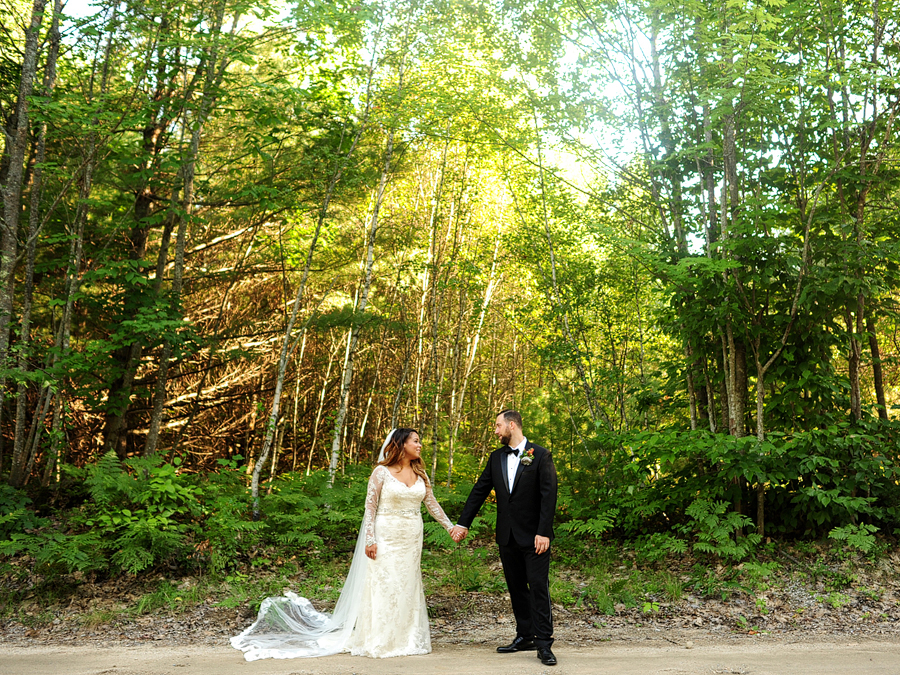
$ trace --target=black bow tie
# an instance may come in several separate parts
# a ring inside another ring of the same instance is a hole
[[[511,447],[507,446],[503,449],[503,451],[509,454],[513,454],[518,455],[519,451]]]

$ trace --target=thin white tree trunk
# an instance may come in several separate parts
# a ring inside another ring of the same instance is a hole
[[[10,339],[10,325],[13,311],[14,277],[17,254],[25,159],[29,141],[30,117],[29,101],[33,93],[37,67],[40,28],[43,22],[46,0],[34,0],[29,26],[26,30],[16,109],[16,126],[11,135],[5,134],[5,153],[8,159],[8,168],[5,182],[0,188],[3,204],[2,222],[0,226],[0,396],[5,391]],[[23,449],[20,444],[14,451],[9,482],[17,487],[22,484],[25,459],[22,455]]]
[[[47,124],[45,120],[40,125],[35,153],[30,199],[30,207],[26,254],[25,282],[19,340],[18,369],[23,374],[29,370],[31,335],[31,315],[33,299],[37,232],[41,221],[41,202],[43,187],[43,165],[46,159],[46,146]],[[35,416],[29,438],[33,441],[27,444],[24,434],[29,385],[23,376],[17,388],[16,417],[14,440],[14,458],[28,458],[24,473],[16,478],[27,481],[34,463],[40,426],[44,415]],[[49,99],[56,84],[56,68],[60,45],[59,20],[62,9],[62,0],[54,0],[54,7],[48,39],[50,47],[45,68],[42,95]],[[45,411],[50,402],[50,390],[40,396],[37,408]],[[19,474],[20,466],[13,465],[13,474]],[[41,399],[46,399],[43,407]]]
[[[85,224],[87,219],[87,200],[91,194],[94,168],[95,143],[93,139],[89,148],[89,157],[84,168],[84,174],[79,194],[79,204],[75,216],[74,238],[71,247],[66,278],[66,299],[56,339],[52,367],[68,354],[70,347],[72,318],[74,313],[74,302],[82,281],[81,267]],[[51,444],[42,484],[49,485],[60,462],[60,449],[63,432],[62,428],[64,404],[61,394],[55,395],[54,413],[50,432]]]
[[[312,260],[321,231],[328,214],[328,209],[336,187],[356,148],[363,132],[366,128],[371,107],[371,84],[374,71],[374,55],[367,87],[365,115],[354,136],[351,146],[342,159],[341,163],[330,180],[317,220],[316,228],[307,255],[302,276],[294,302],[290,318],[283,340],[276,378],[276,385],[268,420],[266,435],[260,458],[251,481],[251,492],[253,504],[253,519],[259,519],[259,498],[258,493],[259,471],[267,456],[271,446],[276,423],[279,415],[280,401],[285,374],[290,357],[295,349],[300,338],[292,338],[294,326],[305,291],[311,267]],[[331,476],[333,482],[333,470]]]
[[[301,343],[300,352],[297,362],[295,381],[295,388],[293,400],[292,439],[292,455],[291,472],[296,471],[298,453],[297,455],[298,446],[297,439],[298,411],[300,384],[301,379],[299,369],[304,357],[307,336],[307,332],[304,331]]]
[[[344,340],[340,340],[333,346],[329,355],[329,359],[325,375],[323,379],[323,383],[319,398],[319,403],[313,429],[313,436],[309,452],[306,473],[307,477],[310,473],[320,424],[324,410],[324,403],[328,385],[337,349]]]
[[[384,158],[384,165],[376,192],[367,240],[367,253],[365,269],[365,278],[358,305],[354,314],[348,346],[348,352],[342,380],[339,406],[335,420],[329,469],[330,482],[333,484],[339,460],[350,389],[353,377],[354,359],[359,337],[360,323],[355,316],[363,316],[368,306],[368,300],[373,278],[375,247],[379,225],[379,216],[387,183],[392,170],[395,130],[391,129],[388,134]]]
[[[421,408],[420,404],[423,372],[424,368],[424,352],[426,315],[429,299],[434,302],[433,296],[436,291],[436,277],[435,262],[437,258],[438,241],[437,236],[437,214],[442,199],[447,157],[448,144],[444,146],[440,176],[436,180],[431,203],[431,209],[429,219],[429,242],[426,262],[424,269],[417,327],[417,347],[415,401],[415,423],[418,427],[421,423]]]
[[[502,227],[498,224],[497,233],[489,278],[482,304],[477,325],[461,384],[456,412],[452,416],[453,424],[450,436],[450,443],[448,459],[448,467],[447,486],[451,484],[453,468],[455,443],[461,421],[467,387],[475,362],[481,334],[487,311],[497,285],[496,271],[502,231]]]

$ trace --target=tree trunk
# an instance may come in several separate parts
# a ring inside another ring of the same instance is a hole
[[[66,290],[66,299],[57,335],[52,363],[53,367],[67,356],[70,348],[71,327],[74,310],[75,298],[80,288],[82,277],[81,269],[85,226],[87,219],[87,201],[93,190],[93,174],[95,166],[96,138],[92,137],[88,150],[89,154],[86,162],[79,192],[79,201],[74,220],[74,229],[75,235],[71,245],[65,286]],[[63,432],[62,425],[63,419],[64,401],[60,392],[55,395],[54,412],[50,434],[51,444],[47,463],[44,473],[43,482],[45,486],[49,484],[60,461],[60,449]],[[59,382],[60,390],[64,382]]]
[[[220,2],[216,10],[215,20],[210,32],[214,43],[204,51],[205,78],[199,108],[190,116],[191,141],[186,160],[182,168],[183,195],[176,236],[176,248],[169,310],[177,316],[181,314],[181,300],[183,283],[186,230],[191,220],[194,207],[194,187],[197,163],[199,159],[201,138],[204,127],[218,98],[218,92],[227,68],[231,62],[228,57],[221,57],[219,53],[219,43],[225,18],[225,2]],[[154,394],[150,428],[143,452],[145,457],[156,452],[163,409],[166,398],[167,384],[172,345],[170,339],[166,339],[162,349]],[[231,32],[233,36],[242,14],[237,12],[233,18]],[[157,288],[161,289],[162,274],[157,276]],[[177,202],[177,195],[172,201]]]
[[[32,474],[33,469],[39,450],[41,433],[44,427],[44,420],[51,404],[52,396],[52,392],[47,388],[38,399],[33,416],[29,433],[25,445],[25,454],[28,459],[25,468],[23,485],[27,484]]]
[[[3,205],[3,220],[0,224],[0,400],[5,391],[10,341],[10,324],[12,319],[14,295],[14,273],[16,264],[24,173],[25,158],[29,142],[30,119],[29,100],[33,93],[37,67],[40,28],[43,22],[46,0],[34,0],[28,29],[26,30],[19,86],[15,112],[15,125],[11,135],[6,137],[5,152],[8,169],[1,189]],[[13,466],[9,478],[10,483],[18,487],[24,479],[22,473],[25,461],[19,450],[19,456],[13,455]]]
[[[705,382],[709,428],[712,433],[717,432],[715,395],[713,385],[709,375],[709,367],[708,362],[704,358],[703,370]]]
[[[298,418],[298,410],[301,378],[299,368],[304,356],[307,336],[307,332],[304,330],[300,348],[300,353],[298,357],[295,378],[295,389],[293,399],[292,438],[292,454],[291,471],[293,472],[297,470],[298,450],[298,440],[297,436]]]
[[[432,445],[431,454],[432,459],[429,477],[432,483],[435,483],[438,460],[438,428],[440,388],[443,381],[443,369],[439,368],[438,361],[439,327],[441,312],[441,303],[442,297],[438,295],[438,275],[436,270],[433,275],[434,281],[431,296],[431,356],[429,362],[430,378],[432,391],[431,402],[431,441]]]
[[[37,231],[41,221],[41,202],[43,186],[43,165],[46,159],[46,145],[47,123],[42,121],[38,133],[31,189],[28,233],[26,242],[26,257],[25,280],[18,352],[18,370],[22,375],[17,390],[16,420],[14,438],[13,464],[11,470],[11,481],[15,485],[21,485],[27,480],[36,452],[36,441],[32,450],[27,450],[24,429],[29,390],[33,389],[23,375],[29,371],[31,336],[31,315],[33,299]],[[52,96],[56,81],[56,70],[60,44],[59,19],[62,8],[62,0],[55,0],[50,31],[48,37],[50,47],[45,68],[42,96],[48,99]],[[23,469],[21,463],[24,459],[28,465]]]
[[[417,324],[417,364],[415,395],[415,423],[418,427],[421,423],[421,404],[422,372],[424,368],[424,332],[426,324],[426,312],[429,306],[433,308],[437,291],[437,267],[436,262],[438,257],[437,218],[439,209],[443,195],[443,188],[447,163],[448,144],[444,145],[440,175],[436,182],[433,194],[429,219],[429,241],[427,258],[424,270],[419,310],[419,320]],[[434,362],[433,348],[430,364]]]
[[[364,117],[354,136],[351,146],[334,173],[329,182],[317,220],[316,228],[307,255],[301,279],[292,309],[291,317],[285,330],[276,378],[276,385],[269,417],[266,436],[260,458],[251,480],[254,520],[259,518],[258,480],[260,468],[267,456],[271,446],[280,408],[280,399],[289,360],[300,338],[292,338],[293,330],[308,281],[312,261],[335,189],[357,146],[360,138],[368,123],[368,117],[371,105],[368,94],[371,83],[371,70],[367,90],[367,102]],[[305,336],[306,324],[300,334]],[[371,281],[371,270],[369,270],[369,284]],[[312,460],[312,448],[310,454],[310,465]],[[331,475],[332,483],[334,475],[333,470]]]
[[[766,369],[760,358],[760,344],[761,340],[758,336],[755,340],[755,347],[754,352],[756,368],[756,434],[758,442],[762,444],[765,439],[765,423],[764,416],[765,394],[765,379]],[[757,532],[760,536],[764,536],[765,479],[760,476],[757,481],[756,493],[757,497]]]
[[[349,398],[349,393],[353,375],[355,354],[361,326],[357,317],[364,316],[373,279],[374,254],[379,224],[379,212],[383,202],[385,189],[392,169],[395,130],[391,129],[388,134],[386,149],[384,155],[384,165],[376,192],[367,240],[367,252],[364,281],[359,303],[356,309],[352,324],[348,347],[348,356],[342,380],[339,408],[336,415],[329,468],[330,481],[333,485],[341,449],[341,441]]]
[[[451,410],[452,426],[449,445],[447,485],[451,485],[454,456],[454,447],[459,427],[462,417],[462,412],[465,402],[465,395],[474,365],[481,334],[489,304],[497,285],[497,281],[495,277],[502,232],[500,226],[498,226],[490,273],[479,316],[478,322],[472,342],[461,384],[458,404],[455,413]]]
[[[875,322],[871,311],[866,315],[866,329],[868,336],[871,355],[872,359],[873,381],[876,397],[879,418],[886,422],[889,419],[884,388],[883,371],[880,351]]]
[[[132,175],[134,186],[133,220],[129,236],[129,260],[137,262],[144,258],[150,233],[155,224],[154,191],[158,190],[159,176],[156,161],[166,149],[172,123],[184,110],[178,106],[175,93],[180,87],[178,76],[186,75],[181,58],[180,48],[174,47],[174,54],[170,57],[165,50],[173,48],[170,43],[174,33],[169,17],[164,13],[159,16],[158,31],[159,37],[149,45],[147,57],[148,71],[154,62],[155,86],[147,107],[144,111],[141,148],[138,165]],[[143,351],[142,339],[130,335],[131,343],[124,344],[113,352],[112,359],[119,374],[109,385],[103,431],[105,452],[114,451],[121,457],[125,456],[128,424],[126,419],[130,406],[137,371]],[[143,303],[143,283],[136,288],[127,281],[124,290],[123,314],[130,320],[137,319],[139,308]],[[195,93],[193,80],[181,94],[187,99]]]
[[[862,417],[860,382],[861,344],[858,338],[859,333],[854,330],[854,324],[862,321],[863,308],[861,304],[857,306],[856,322],[850,309],[845,309],[845,323],[849,337],[848,362],[848,375],[850,387],[850,412],[854,422],[859,422]]]
[[[171,357],[171,342],[167,339],[163,345],[159,359],[159,368],[153,398],[153,403],[148,433],[143,452],[143,456],[148,457],[156,451],[164,407],[166,399],[166,390],[168,363]],[[167,262],[169,244],[173,227],[170,219],[164,227],[157,263],[156,274],[156,295],[160,296],[162,292],[162,284]]]
[[[745,437],[746,391],[747,378],[746,367],[746,353],[744,345],[739,338],[735,338],[733,327],[730,323],[726,326],[728,370],[729,390],[728,400],[729,414],[729,434],[736,437]]]
[[[342,165],[332,178],[320,211],[315,232],[308,252],[301,281],[293,304],[291,316],[285,331],[276,377],[276,385],[267,425],[266,435],[260,457],[253,474],[251,482],[251,491],[253,499],[254,519],[259,518],[259,504],[258,491],[259,473],[271,447],[280,411],[280,401],[288,364],[302,336],[305,344],[305,336],[308,325],[314,314],[312,314],[304,325],[299,336],[293,338],[293,331],[308,279],[313,257],[333,192],[361,134],[362,128],[357,134],[352,146]],[[309,460],[312,461],[312,447]],[[323,401],[325,391],[323,386]],[[327,387],[327,374],[325,384]]]
[[[410,369],[411,355],[409,350],[405,356],[401,373],[393,403],[391,413],[391,429],[396,428],[398,423],[400,406],[405,383]]]
[[[694,358],[690,343],[686,340],[684,348],[685,362],[686,360],[685,377],[689,399],[690,421],[690,426],[692,431],[696,431],[698,426],[697,393],[696,393],[694,373]]]
[[[318,435],[319,428],[324,410],[325,398],[335,356],[339,347],[343,340],[339,340],[332,348],[329,355],[329,359],[324,378],[322,388],[319,399],[319,403],[313,429],[313,435],[310,447],[306,471],[307,476],[310,474],[313,457]]]

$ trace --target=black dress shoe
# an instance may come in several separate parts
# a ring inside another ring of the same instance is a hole
[[[510,645],[498,647],[496,651],[499,653],[511,653],[521,651],[533,650],[536,649],[532,639],[519,636],[517,636]]]
[[[557,659],[548,646],[543,648],[537,648],[537,656],[541,661],[543,665],[552,666],[557,665]]]

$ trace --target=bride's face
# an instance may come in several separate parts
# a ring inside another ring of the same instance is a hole
[[[412,461],[420,458],[422,447],[418,434],[414,432],[412,432],[405,442],[403,448],[405,455],[409,461]]]

